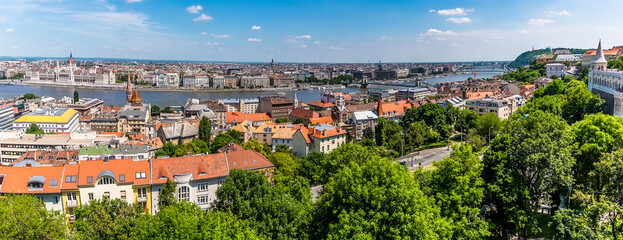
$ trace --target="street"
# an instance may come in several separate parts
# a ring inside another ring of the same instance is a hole
[[[418,168],[427,166],[436,161],[442,160],[445,157],[450,155],[451,151],[446,147],[437,148],[424,150],[417,152],[410,153],[406,155],[395,159],[397,161],[402,162],[406,162],[406,166],[412,171]]]

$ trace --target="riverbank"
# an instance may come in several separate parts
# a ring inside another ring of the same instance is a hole
[[[232,92],[263,92],[286,91],[297,91],[297,88],[235,88],[225,89],[203,88],[185,88],[181,87],[173,88],[167,88],[148,86],[133,85],[133,89],[142,91],[157,92],[188,92],[209,93]],[[110,86],[111,85],[80,85],[68,84],[54,83],[34,81],[0,80],[0,85],[11,85],[34,86],[54,87],[63,88],[88,89],[89,90],[107,90],[111,91],[120,90],[125,90],[126,86],[122,84]]]

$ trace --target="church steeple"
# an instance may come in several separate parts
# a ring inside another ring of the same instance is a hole
[[[131,81],[132,77],[132,75],[133,74],[129,73],[127,79],[126,96],[126,101],[129,102],[130,102],[133,94],[132,89]]]

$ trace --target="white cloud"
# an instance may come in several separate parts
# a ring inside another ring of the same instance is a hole
[[[131,3],[142,2],[142,0],[126,0],[126,3]]]
[[[199,5],[194,5],[192,6],[186,8],[186,9],[189,13],[194,14],[200,13],[198,12],[204,9],[203,8],[203,7]]]
[[[105,49],[110,49],[112,47],[110,46],[104,46]]]
[[[141,49],[135,48],[130,49],[133,51],[141,51]]]
[[[437,10],[431,9],[427,11],[430,13],[435,13],[436,11]]]
[[[450,30],[444,31],[436,29],[432,29],[432,28],[428,30],[426,31],[428,32],[419,35],[422,36],[453,36],[458,34]]]
[[[548,15],[549,16],[555,15],[560,16],[569,16],[570,14],[571,13],[566,10],[561,10],[563,11],[550,11]]]
[[[104,5],[105,7],[111,11],[115,11],[116,10],[116,6],[114,5]]]
[[[204,45],[207,46],[216,46],[219,44],[216,42],[205,42]]]
[[[378,39],[384,41],[389,41],[393,40],[393,38],[388,36],[382,35],[384,36],[382,36]]]
[[[313,44],[318,45],[323,44],[319,41],[314,41]]]
[[[448,16],[449,15],[455,15],[462,16],[466,15],[470,12],[474,12],[474,9],[456,8],[452,9],[448,9],[438,10],[436,12],[440,15]],[[429,10],[429,12],[435,12],[435,10]]]
[[[457,43],[453,43],[449,46],[454,47],[460,47],[464,45]]]
[[[426,37],[431,37],[435,39],[435,40],[442,41],[447,40],[448,37],[452,37],[458,35],[457,33],[453,32],[450,30],[444,31],[430,28],[426,33],[422,33],[420,34],[420,38],[416,39],[419,43],[420,42],[425,39],[423,38]]]
[[[466,17],[457,18],[453,17],[449,17],[451,18],[447,18],[446,21],[448,21],[459,24],[464,23],[469,23],[473,21],[470,18]]]
[[[302,36],[297,36],[294,38],[301,39],[311,39],[311,36],[309,35],[300,35]]]
[[[248,38],[247,41],[252,42],[261,42],[261,39],[257,38]]]
[[[202,21],[213,20],[213,17],[207,15],[202,13],[199,17],[194,18],[193,21]]]
[[[305,44],[302,44],[298,47],[302,48],[306,48],[309,47]]]
[[[250,28],[253,30],[260,30],[261,28],[261,26],[257,26],[255,25]]]
[[[201,32],[200,35],[207,35],[207,32]]]
[[[532,25],[537,25],[541,26],[547,24],[554,23],[554,20],[550,19],[544,19],[538,18],[536,19],[530,19],[527,24]]]
[[[339,51],[344,50],[346,49],[341,47],[335,46],[329,46],[329,49],[334,50],[338,50]]]
[[[14,32],[14,29],[12,28],[9,28],[5,29],[5,32]]]
[[[299,43],[299,41],[293,38],[288,38],[284,40],[284,43]]]
[[[13,49],[19,49],[19,47],[17,46],[13,46]]]
[[[212,37],[215,38],[219,39],[228,38],[230,37],[230,35],[222,34],[211,34]]]
[[[524,34],[528,34],[529,32],[525,30],[521,30],[523,31],[520,31],[520,33]]]

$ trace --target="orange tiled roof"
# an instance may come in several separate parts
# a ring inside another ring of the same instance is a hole
[[[294,108],[290,113],[289,115],[293,117],[305,119],[316,118],[320,117],[319,113],[309,110],[301,108]]]
[[[403,115],[407,109],[412,107],[412,105],[405,100],[400,101],[386,103],[382,103],[382,113],[379,113],[379,115],[384,116],[394,116]]]
[[[311,101],[313,102],[309,102],[308,105],[313,106],[315,106],[323,108],[333,107],[335,105],[332,103],[324,103],[320,101]]]
[[[101,134],[106,135],[115,135],[119,138],[123,137],[123,132],[101,132]]]
[[[149,178],[139,179],[135,178],[137,172],[145,172],[148,177],[150,169],[149,161],[134,161],[131,159],[116,159],[107,161],[101,160],[97,160],[81,161],[79,164],[79,172],[77,181],[79,186],[86,185],[94,185],[98,180],[98,176],[101,176],[112,173],[119,183],[133,183],[133,185],[139,185],[150,184]],[[120,175],[124,175],[125,180],[121,182]],[[92,182],[88,181],[89,177],[92,177]]]
[[[57,167],[0,167],[0,175],[5,175],[0,189],[0,193],[27,193],[31,194],[42,193],[60,193],[61,189],[61,182],[63,174],[63,169],[62,165]],[[42,188],[39,190],[29,189],[28,185],[30,181],[37,182],[44,179]],[[53,179],[57,181],[56,186],[49,186]]]
[[[246,120],[252,122],[265,122],[273,120],[267,115],[269,114],[266,113],[249,113],[245,114],[240,112],[227,112],[226,119],[227,123],[238,123]]]
[[[236,151],[230,151],[227,157],[227,161],[230,169],[255,170],[260,169],[273,168],[274,164],[269,161],[266,157],[259,153],[252,150],[247,150],[244,149]]]
[[[168,178],[173,180],[175,174],[184,174],[191,173],[194,180],[215,178],[228,176],[228,169],[226,161],[226,153],[216,153],[218,154],[213,154],[193,156],[189,156],[170,158],[152,159],[152,184],[164,184]]]
[[[332,137],[335,136],[343,134],[347,133],[346,132],[340,128],[332,128],[334,129],[329,129],[322,131],[316,130],[312,130],[313,132],[311,135],[312,137],[321,139],[322,138]]]
[[[332,124],[333,122],[333,120],[331,116],[323,116],[325,117],[311,118],[309,119],[312,125],[321,124]]]

